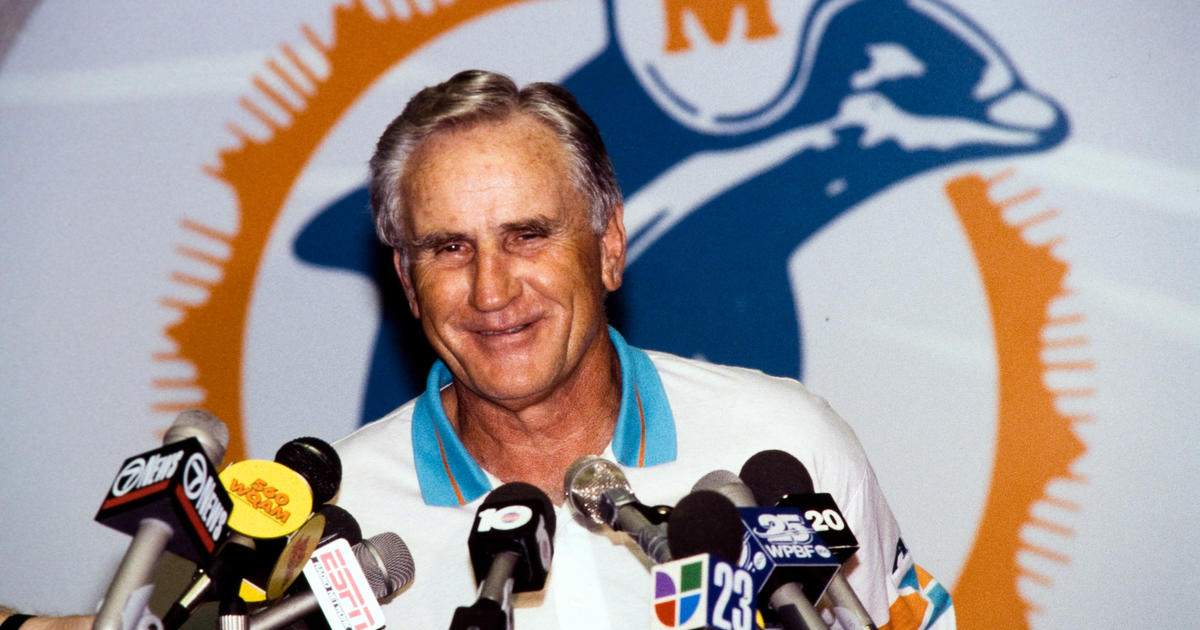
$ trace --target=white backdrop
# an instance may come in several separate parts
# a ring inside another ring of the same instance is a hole
[[[1191,543],[1200,508],[1191,491],[1199,480],[1200,399],[1192,382],[1200,371],[1200,106],[1200,51],[1193,42],[1200,6],[1183,1],[1056,3],[958,0],[952,3],[999,44],[1028,84],[1055,97],[1072,125],[1066,141],[1045,153],[962,162],[929,170],[866,200],[806,241],[790,262],[793,284],[803,296],[805,380],[857,429],[920,563],[953,588],[979,530],[994,461],[1019,461],[1033,451],[996,452],[997,360],[983,282],[942,185],[966,173],[1013,174],[994,185],[992,200],[1038,190],[1036,201],[1015,204],[1010,213],[1059,212],[1023,233],[1032,244],[1054,241],[1053,254],[1066,264],[1069,295],[1051,303],[1050,316],[1066,318],[1064,337],[1086,337],[1086,356],[1043,354],[1045,362],[1083,361],[1082,374],[1045,373],[1061,412],[1080,417],[1072,426],[1084,449],[1023,520],[1019,601],[995,601],[1000,607],[1033,606],[1025,621],[1037,628],[1184,626],[1195,616],[1199,555]],[[160,360],[179,349],[163,330],[181,316],[168,300],[204,301],[207,290],[171,279],[178,270],[219,285],[226,271],[179,254],[181,244],[224,258],[231,248],[180,226],[186,218],[231,235],[247,227],[233,188],[211,173],[238,140],[229,123],[261,142],[273,132],[238,102],[248,96],[281,124],[289,117],[254,89],[255,76],[280,87],[268,64],[286,46],[319,75],[331,71],[301,27],[326,45],[336,41],[330,2],[178,2],[165,12],[139,2],[78,3],[43,0],[21,29],[0,69],[0,208],[7,219],[0,233],[0,355],[7,367],[0,395],[2,490],[0,501],[1,602],[41,612],[79,612],[93,609],[129,539],[91,521],[107,486],[123,458],[155,446],[174,414],[160,405],[204,398],[198,387],[159,387],[197,377],[191,362]],[[599,2],[528,2],[446,29],[360,94],[330,125],[268,229],[247,310],[241,398],[248,455],[268,459],[280,443],[303,434],[332,440],[355,427],[378,314],[374,291],[361,276],[307,265],[292,254],[292,241],[318,208],[362,184],[366,160],[378,134],[414,90],[464,67],[489,67],[525,80],[562,80],[608,44]],[[370,14],[384,16],[384,3],[368,2]]]

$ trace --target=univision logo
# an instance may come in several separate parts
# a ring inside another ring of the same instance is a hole
[[[663,571],[655,572],[654,601],[654,611],[659,622],[666,627],[682,627],[695,617],[697,612],[703,608],[704,592],[703,585],[704,561],[696,561],[676,567],[679,573]]]

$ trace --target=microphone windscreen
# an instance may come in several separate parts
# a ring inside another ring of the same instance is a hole
[[[230,438],[229,430],[222,421],[207,411],[196,409],[190,409],[179,413],[171,426],[165,433],[163,443],[170,444],[192,437],[196,437],[209,460],[218,466],[225,454]]]
[[[538,512],[541,516],[549,535],[552,539],[556,530],[556,514],[552,503],[547,495],[540,488],[524,482],[515,481],[506,483],[491,491],[481,505],[480,510],[495,505],[506,505],[519,502],[534,501],[539,507]]]
[[[318,546],[321,546],[337,538],[345,539],[352,547],[363,540],[360,526],[355,518],[347,511],[339,506],[331,504],[327,504],[320,507],[316,512],[323,515],[325,519],[325,528]]]
[[[752,491],[739,476],[727,470],[719,469],[711,472],[700,478],[692,487],[692,491],[701,490],[711,490],[719,492],[732,502],[737,507],[755,507],[759,505]]]
[[[737,564],[742,551],[744,526],[738,510],[731,501],[719,492],[701,489],[693,491],[681,499],[672,510],[667,526],[669,548],[673,557],[682,558],[703,553],[713,554],[730,563]]]
[[[354,553],[377,599],[388,597],[401,589],[415,577],[415,566],[411,553],[401,538],[393,532],[385,532],[371,537],[354,546]]]
[[[342,468],[340,457],[330,444],[316,437],[302,437],[291,440],[280,447],[275,455],[274,461],[288,467],[302,476],[308,483],[312,491],[314,505],[321,505],[332,499],[339,489],[342,475]]]
[[[600,509],[601,497],[605,491],[619,488],[631,492],[630,484],[621,469],[614,463],[598,456],[586,455],[574,461],[568,468],[564,476],[564,492],[574,509],[597,523],[608,523]]]
[[[811,476],[803,464],[791,454],[781,450],[763,450],[747,459],[738,476],[753,491],[757,504],[761,506],[775,506],[784,495],[797,493],[806,494],[813,492],[813,484]]]

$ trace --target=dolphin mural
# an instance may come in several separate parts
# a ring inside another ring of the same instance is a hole
[[[772,374],[803,377],[803,335],[798,321],[803,296],[794,296],[787,261],[811,235],[858,204],[914,175],[964,160],[1047,150],[1068,136],[1067,116],[1053,100],[1027,86],[996,42],[949,5],[931,0],[819,0],[789,3],[607,0],[608,46],[563,81],[601,128],[625,195],[630,261],[623,288],[608,299],[612,322],[636,345],[724,363],[756,367]],[[420,391],[432,356],[407,308],[391,268],[391,253],[374,241],[363,187],[324,207],[301,232],[293,245],[298,258],[313,264],[350,270],[375,278],[383,311],[363,398],[361,421],[375,420]]]

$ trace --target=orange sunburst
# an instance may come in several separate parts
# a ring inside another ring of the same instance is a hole
[[[1058,240],[1033,246],[1021,235],[1025,230],[1055,216],[1055,211],[1040,212],[1013,226],[1003,220],[1004,211],[1038,197],[1036,188],[997,202],[989,198],[989,188],[1012,174],[1008,171],[990,181],[975,173],[952,179],[944,188],[967,234],[979,266],[990,309],[998,362],[998,397],[996,451],[989,492],[975,540],[953,592],[958,623],[965,628],[1027,628],[1029,612],[1035,607],[1018,592],[1018,579],[1025,578],[1039,584],[1049,584],[1049,577],[1019,564],[1018,553],[1025,550],[1055,562],[1066,563],[1066,555],[1022,541],[1021,528],[1028,526],[1067,536],[1073,534],[1068,527],[1033,516],[1034,504],[1040,501],[1077,511],[1078,507],[1065,500],[1046,495],[1048,483],[1056,479],[1077,480],[1070,471],[1071,463],[1085,451],[1071,425],[1087,418],[1059,412],[1055,399],[1091,396],[1089,388],[1051,390],[1043,380],[1051,371],[1083,372],[1093,369],[1089,360],[1046,361],[1045,350],[1086,347],[1088,339],[1078,335],[1044,341],[1050,328],[1082,322],[1082,316],[1074,313],[1051,318],[1051,301],[1068,294],[1063,285],[1067,266],[1050,252]]]

